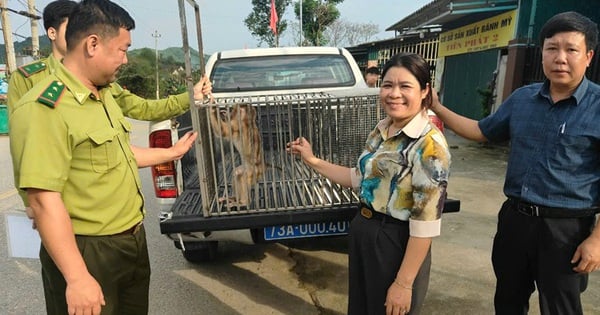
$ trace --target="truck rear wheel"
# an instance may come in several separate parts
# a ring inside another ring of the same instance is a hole
[[[188,261],[192,263],[203,263],[212,261],[216,258],[218,250],[218,241],[203,241],[201,242],[184,242],[185,250],[182,250],[182,254],[184,258]],[[181,249],[179,242],[174,242],[177,248]]]

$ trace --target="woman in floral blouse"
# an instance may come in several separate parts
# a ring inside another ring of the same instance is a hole
[[[345,187],[353,187],[360,192],[361,210],[351,222],[349,256],[349,315],[379,314],[419,314],[428,288],[431,260],[431,242],[433,237],[440,235],[442,214],[450,165],[450,154],[444,135],[428,119],[427,111],[431,104],[431,76],[428,64],[420,55],[401,53],[391,58],[383,67],[380,94],[381,105],[387,116],[377,124],[366,140],[365,148],[360,156],[356,167],[350,168],[330,163],[315,156],[308,141],[302,137],[288,143],[288,152],[300,155],[306,164],[325,177]]]

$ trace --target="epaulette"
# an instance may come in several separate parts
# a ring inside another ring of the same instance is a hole
[[[47,66],[45,62],[43,61],[39,61],[18,67],[18,71],[25,77],[27,78],[34,74],[44,70]]]
[[[51,108],[55,107],[59,101],[63,93],[65,86],[62,82],[58,81],[52,81],[46,89],[40,95],[37,100],[38,102],[43,104]]]

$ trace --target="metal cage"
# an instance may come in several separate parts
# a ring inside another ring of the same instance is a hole
[[[202,135],[201,144],[196,146],[198,172],[204,217],[243,214],[301,209],[305,210],[336,207],[340,205],[355,204],[359,201],[357,195],[351,188],[344,188],[324,178],[305,165],[299,157],[286,152],[287,143],[299,137],[304,137],[310,142],[315,155],[328,161],[350,167],[355,166],[368,134],[382,117],[378,96],[372,92],[361,96],[335,96],[324,93],[313,93],[243,97],[220,97],[209,104],[196,102],[198,119],[192,120],[200,125],[194,127]],[[239,195],[240,186],[234,187],[235,176],[251,176],[247,168],[241,167],[244,162],[239,148],[252,148],[253,153],[263,157],[263,171],[248,187],[248,202],[243,205],[228,202]],[[255,114],[252,119],[239,116],[241,106]]]

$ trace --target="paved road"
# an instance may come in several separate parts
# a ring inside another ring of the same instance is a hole
[[[345,314],[347,283],[347,251],[345,238],[338,238],[253,246],[234,244],[220,244],[220,256],[215,262],[203,265],[194,265],[187,263],[169,241],[160,235],[156,218],[156,205],[150,197],[146,222],[153,272],[150,296],[151,302],[151,314],[162,315],[215,314],[303,314],[338,315]],[[506,148],[485,146],[463,141],[449,134],[448,139],[452,146],[453,162],[449,191],[449,196],[462,200],[461,213],[444,215],[442,235],[434,240],[431,282],[424,314],[493,314],[492,301],[494,282],[490,261],[490,252],[498,208],[503,199],[501,191],[505,166]],[[0,215],[0,275],[0,314],[43,314],[43,298],[38,261],[34,259],[10,257],[7,246],[5,217],[23,208],[13,188],[10,157],[8,151],[8,137],[0,135]],[[583,296],[585,314],[600,315],[600,277],[598,273],[590,276],[590,286]],[[146,146],[146,123],[134,122],[133,143]],[[141,170],[145,196],[152,196],[148,170]],[[532,314],[538,314],[537,301],[532,299]]]

